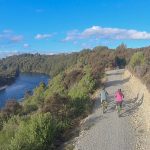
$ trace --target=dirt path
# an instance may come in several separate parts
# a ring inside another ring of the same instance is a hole
[[[114,97],[114,93],[118,88],[122,88],[124,91],[123,87],[124,83],[128,82],[129,78],[123,79],[123,74],[124,70],[115,70],[113,71],[109,71],[107,72],[108,80],[106,84],[106,90],[108,91],[109,95],[109,105],[108,110],[106,114],[102,114],[102,111],[100,107],[99,91],[97,94],[97,101],[96,101],[93,113],[87,117],[84,121],[80,134],[78,138],[76,138],[75,146],[75,150],[135,150],[136,148],[136,143],[134,129],[130,123],[130,119],[132,114],[130,111],[133,109],[130,106],[130,100],[128,99],[125,101],[124,106],[125,111],[124,112],[120,118],[117,115],[115,108]]]

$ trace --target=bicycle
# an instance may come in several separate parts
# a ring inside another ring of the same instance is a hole
[[[120,117],[122,110],[122,102],[117,102],[117,112],[119,117]]]
[[[108,102],[105,100],[102,101],[102,105],[103,113],[107,112],[106,111],[108,106]]]

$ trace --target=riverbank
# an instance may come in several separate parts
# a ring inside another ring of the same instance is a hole
[[[6,102],[8,101],[6,100],[16,99],[19,103],[19,101],[23,101],[24,96],[27,91],[32,91],[37,87],[39,86],[40,82],[44,82],[47,86],[49,78],[47,75],[34,73],[22,73],[16,78],[15,82],[14,82],[10,85],[1,86],[0,89],[0,108],[4,107]]]

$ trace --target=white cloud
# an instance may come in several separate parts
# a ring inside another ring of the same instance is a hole
[[[14,43],[21,42],[23,40],[23,36],[21,35],[17,35],[12,32],[12,30],[3,30],[0,34],[0,41],[4,43],[8,43],[9,42]]]
[[[24,48],[28,48],[30,45],[28,43],[24,43],[23,46]]]
[[[35,39],[39,39],[37,40],[42,39],[46,39],[52,37],[52,35],[50,34],[37,34],[35,37]]]
[[[139,40],[143,39],[148,40],[150,39],[150,33],[145,31],[139,31],[131,29],[112,28],[106,28],[99,26],[93,26],[90,28],[88,28],[84,30],[81,32],[77,31],[79,30],[74,30],[68,33],[65,39],[63,40],[66,41],[71,41],[79,39],[85,39],[89,38],[102,39],[112,39],[119,40],[126,39]]]
[[[12,42],[19,42],[23,40],[23,36],[21,35],[13,35],[15,36],[11,36],[10,39]]]
[[[69,41],[77,39],[80,37],[80,34],[78,30],[73,30],[69,32],[68,31],[67,36],[63,41]]]

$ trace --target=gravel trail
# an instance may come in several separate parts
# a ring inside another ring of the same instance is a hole
[[[75,146],[75,150],[135,150],[136,141],[135,138],[134,129],[130,123],[130,115],[126,115],[119,118],[117,114],[115,109],[114,96],[115,91],[119,88],[123,89],[123,84],[129,80],[127,79],[123,79],[122,75],[123,75],[124,70],[113,70],[107,72],[107,77],[108,79],[106,85],[106,90],[108,91],[109,95],[109,102],[108,111],[104,114],[102,114],[102,110],[100,106],[99,91],[97,94],[97,100],[96,100],[94,109],[92,114],[87,117],[82,125],[81,131],[79,137],[76,138]],[[127,109],[125,103],[124,106],[124,110],[126,110]]]

